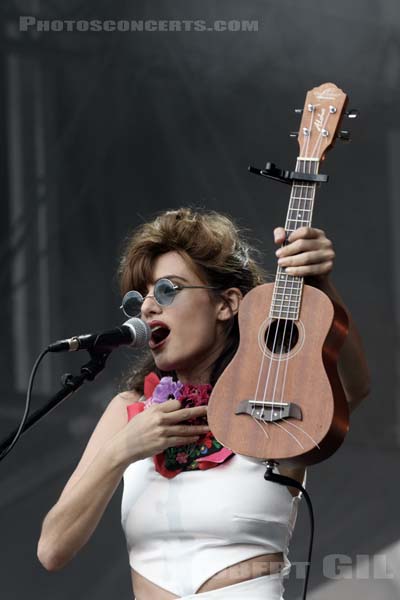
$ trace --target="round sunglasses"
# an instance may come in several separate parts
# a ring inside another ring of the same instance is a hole
[[[167,278],[161,278],[154,284],[153,294],[147,294],[144,298],[139,291],[133,290],[127,292],[123,298],[121,308],[127,317],[136,317],[140,314],[142,305],[145,299],[152,296],[158,304],[163,307],[171,304],[179,291],[183,289],[219,289],[215,287],[203,285],[187,285],[175,284]]]

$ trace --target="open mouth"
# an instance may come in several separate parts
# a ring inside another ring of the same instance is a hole
[[[154,349],[162,344],[166,340],[170,333],[169,327],[164,326],[158,326],[153,327],[151,337],[149,343],[150,348]]]

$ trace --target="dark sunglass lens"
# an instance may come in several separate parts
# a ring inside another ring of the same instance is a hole
[[[154,295],[156,300],[159,304],[163,306],[171,304],[175,296],[177,291],[174,287],[174,284],[170,281],[166,279],[161,279],[155,284],[154,289]]]
[[[131,317],[135,317],[139,314],[141,310],[141,306],[143,302],[143,297],[139,292],[135,291],[129,291],[124,295],[122,302],[122,309],[126,316]]]

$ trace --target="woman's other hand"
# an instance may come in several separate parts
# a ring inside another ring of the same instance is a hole
[[[287,274],[304,277],[313,277],[322,278],[327,277],[332,270],[335,256],[332,241],[327,238],[323,230],[310,227],[301,227],[289,234],[288,243],[277,250],[278,264]],[[278,227],[274,229],[274,239],[276,244],[283,244],[286,238],[286,233],[284,227]]]
[[[210,430],[209,425],[193,425],[181,423],[190,419],[207,416],[207,406],[201,406],[186,408],[181,408],[181,403],[177,400],[168,400],[159,404],[154,404],[136,415],[126,425],[113,439],[113,443],[118,452],[122,463],[129,464],[134,461],[153,456],[171,447],[193,443]]]

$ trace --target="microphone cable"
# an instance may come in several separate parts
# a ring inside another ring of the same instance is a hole
[[[17,442],[21,434],[29,414],[31,399],[31,395],[33,384],[34,378],[41,362],[45,355],[50,351],[47,347],[45,350],[43,350],[36,360],[32,369],[29,380],[26,397],[25,408],[23,416],[18,429],[13,439],[9,445],[0,455],[0,461],[4,459],[9,453],[13,448]]]

